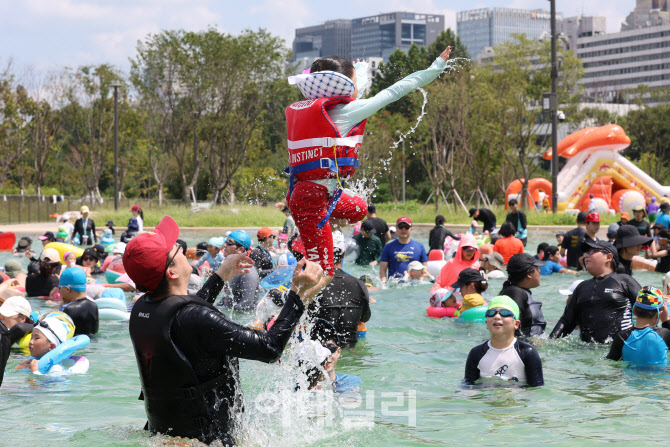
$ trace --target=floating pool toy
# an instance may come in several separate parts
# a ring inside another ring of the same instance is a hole
[[[290,288],[291,286],[294,267],[288,266],[279,269],[271,273],[264,278],[260,283],[261,287],[267,290],[274,288],[278,288],[283,287]]]
[[[129,321],[130,314],[127,310],[127,306],[125,302],[116,298],[108,297],[106,298],[100,298],[94,301],[98,307],[99,319],[104,321],[108,321],[112,320],[117,321]],[[105,289],[108,290],[121,290],[119,289]]]
[[[91,339],[86,335],[78,335],[62,343],[39,359],[38,364],[38,371],[42,374],[46,374],[54,365],[58,364],[71,357],[76,351],[89,345]]]
[[[428,317],[435,318],[453,318],[455,311],[458,309],[454,307],[441,307],[429,306],[426,310]]]
[[[119,272],[112,270],[108,268],[105,272],[105,277],[106,281],[110,284],[114,284],[116,283],[118,278],[123,274],[123,272]]]
[[[0,234],[0,251],[12,251],[16,241],[16,237],[15,233],[11,232],[4,232]]]
[[[63,259],[64,254],[70,251],[74,252],[77,258],[83,255],[84,251],[82,248],[77,246],[60,242],[52,242],[47,244],[44,248],[53,248],[58,252],[60,256],[60,260],[63,265],[65,262]]]
[[[466,321],[485,321],[486,318],[485,313],[489,306],[479,306],[468,309],[461,313],[460,318]]]

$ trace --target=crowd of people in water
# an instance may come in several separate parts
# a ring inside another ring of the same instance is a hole
[[[333,231],[334,277],[324,288],[318,287],[324,270],[309,259],[291,212],[281,201],[276,207],[286,215],[283,229],[259,228],[254,235],[240,229],[212,237],[191,248],[180,238],[178,225],[167,216],[153,231],[134,231],[127,243],[96,234],[88,216],[74,228],[90,228],[89,239],[73,231],[47,232],[38,237],[44,247],[38,256],[29,237],[19,239],[11,259],[5,262],[0,287],[0,367],[4,370],[12,345],[26,339],[30,357],[14,368],[38,374],[65,374],[86,373],[89,361],[66,347],[83,348],[81,336],[94,338],[100,328],[101,302],[115,288],[127,306],[130,332],[138,363],[150,430],[204,439],[229,439],[230,408],[209,406],[211,395],[232,403],[241,397],[236,364],[223,359],[245,358],[267,362],[277,361],[290,339],[295,339],[300,379],[296,378],[296,389],[346,391],[359,390],[362,379],[335,370],[343,349],[355,347],[375,306],[369,292],[382,288],[430,284],[428,308],[446,311],[445,317],[463,318],[479,309],[491,338],[472,349],[465,364],[464,385],[477,385],[481,378],[512,381],[528,387],[543,386],[542,362],[532,340],[547,331],[549,338],[566,337],[579,327],[581,341],[612,344],[607,358],[639,364],[666,365],[670,334],[670,320],[664,295],[669,294],[670,281],[663,280],[663,290],[650,285],[642,287],[633,277],[633,267],[658,257],[654,270],[665,273],[669,232],[662,219],[650,225],[643,210],[635,208],[633,221],[621,212],[621,221],[608,227],[605,240],[599,239],[600,219],[598,212],[578,213],[574,230],[556,233],[556,243],[539,243],[534,256],[524,251],[527,234],[526,217],[513,199],[505,222],[498,228],[494,214],[488,209],[470,209],[471,226],[459,235],[447,229],[444,216],[437,216],[426,246],[412,238],[413,222],[409,217],[399,217],[392,226],[376,215],[376,206],[368,204],[366,217],[349,232]],[[541,304],[531,294],[545,275],[582,273],[567,291],[566,309],[552,330],[547,330]],[[160,390],[197,390],[170,398],[184,411],[164,411],[155,403],[169,398]],[[229,321],[220,308],[251,313],[255,319],[248,327]],[[354,264],[368,268],[370,273],[354,278],[341,265],[347,252]],[[37,297],[55,310],[40,316],[30,304]],[[120,274],[120,282],[106,285],[102,279],[109,268]],[[308,321],[298,342],[293,332],[305,311]],[[207,418],[207,430],[190,422],[194,418]],[[670,214],[670,205],[661,203],[659,217]],[[490,280],[501,280],[500,290],[492,291]],[[175,375],[175,363],[184,370]],[[143,210],[132,207],[138,218]],[[135,215],[128,226],[135,229]],[[201,343],[206,332],[209,343]],[[90,212],[83,206],[80,215]]]
[[[74,374],[88,371],[88,359],[74,354],[94,339],[103,318],[126,319],[138,367],[149,431],[234,445],[234,420],[242,405],[238,358],[272,363],[278,361],[290,340],[296,363],[295,390],[346,392],[360,389],[361,378],[335,371],[343,348],[353,348],[364,333],[375,303],[369,292],[378,288],[430,285],[427,315],[485,322],[491,338],[471,349],[464,366],[463,386],[479,386],[482,378],[536,388],[544,384],[541,358],[533,342],[547,330],[541,303],[532,297],[544,274],[578,274],[584,277],[569,288],[564,312],[547,337],[567,337],[579,326],[581,341],[612,344],[607,358],[643,365],[667,365],[670,326],[665,296],[670,281],[664,280],[663,289],[640,285],[633,277],[633,268],[641,267],[665,273],[670,270],[669,244],[670,202],[632,208],[633,219],[626,213],[607,230],[607,240],[599,240],[600,217],[594,206],[576,216],[576,229],[556,235],[556,244],[541,243],[534,256],[526,252],[529,225],[515,198],[508,201],[509,212],[499,229],[493,212],[485,208],[470,209],[471,226],[459,235],[448,230],[444,216],[437,216],[427,246],[412,238],[414,223],[410,217],[399,217],[392,226],[376,215],[376,207],[344,186],[356,170],[367,118],[390,103],[438,78],[448,67],[450,51],[448,46],[427,69],[413,73],[371,98],[363,99],[367,73],[364,62],[351,63],[340,57],[318,58],[304,73],[288,78],[306,98],[286,107],[289,187],[285,201],[276,206],[287,217],[280,232],[266,226],[251,233],[241,230],[215,235],[191,248],[179,236],[180,228],[168,215],[149,231],[144,231],[144,211],[136,204],[125,230],[117,240],[114,221],[99,230],[85,205],[73,225],[70,212],[63,216],[57,232],[46,232],[38,238],[44,246],[39,256],[30,237],[22,237],[4,268],[0,292],[0,386],[13,343],[28,349],[31,356],[15,367],[36,374]],[[349,274],[341,264],[348,250],[369,273],[358,278]],[[253,313],[253,323],[244,326],[229,319],[221,309]],[[38,315],[27,298],[38,298],[53,311]],[[499,291],[490,292],[493,279],[503,280]],[[354,225],[353,233],[344,237],[349,225]]]

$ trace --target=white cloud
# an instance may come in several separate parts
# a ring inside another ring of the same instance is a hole
[[[80,20],[94,20],[103,18],[109,14],[113,8],[109,6],[79,1],[67,0],[25,0],[25,5],[29,12],[37,16],[47,17],[51,19]]]

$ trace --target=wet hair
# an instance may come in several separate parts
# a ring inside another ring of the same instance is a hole
[[[353,79],[355,71],[353,64],[349,61],[339,56],[327,56],[315,60],[310,67],[310,73],[313,73],[323,71],[331,71],[339,73]]]
[[[484,292],[488,289],[488,285],[487,281],[477,281],[470,283],[466,283],[466,285],[469,284],[474,284],[476,291],[476,293],[480,294]]]
[[[188,247],[186,242],[180,239],[177,239],[176,241],[183,249],[185,255]]]
[[[535,272],[535,266],[530,266],[527,270],[523,271],[508,271],[508,279],[503,284],[503,288],[507,287],[511,285],[516,285],[527,277]]]
[[[551,245],[544,249],[544,255],[542,260],[544,261],[549,260],[550,256],[556,255],[555,254],[559,251],[557,247],[555,246],[551,246]]]
[[[649,318],[647,319],[656,318],[659,314],[658,310],[644,309],[640,307],[636,306],[633,308],[633,312],[636,317],[643,318]]]
[[[440,224],[444,224],[446,221],[443,215],[437,215],[435,219],[435,223],[438,225]]]
[[[585,224],[586,222],[586,216],[589,215],[585,212],[579,212],[576,219],[577,224]]]
[[[45,278],[58,273],[61,265],[60,261],[51,262],[50,260],[45,259],[39,261],[39,274]]]
[[[544,242],[542,243],[540,243],[537,248],[537,254],[540,254],[541,250],[543,252],[545,252],[548,247],[550,246],[548,243]]]
[[[511,222],[504,222],[498,232],[499,236],[506,237],[513,236],[516,232],[516,230],[514,226]]]
[[[661,229],[658,234],[658,237],[661,238],[670,238],[670,231],[667,229]]]

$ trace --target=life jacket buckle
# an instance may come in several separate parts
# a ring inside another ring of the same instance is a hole
[[[320,160],[320,168],[325,169],[331,169],[331,167],[334,167],[334,164],[332,164],[332,160],[328,158],[323,158],[321,159]]]
[[[334,147],[336,142],[334,138],[330,137],[323,137],[322,140],[322,146],[325,147]]]

